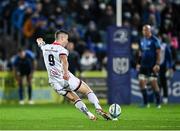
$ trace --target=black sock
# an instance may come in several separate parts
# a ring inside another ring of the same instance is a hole
[[[32,86],[30,84],[28,87],[28,95],[30,101],[32,97]]]
[[[19,86],[19,99],[22,100],[23,100],[23,87],[21,83]]]
[[[147,89],[143,89],[142,88],[141,93],[142,91],[143,101],[146,106],[148,103],[148,102]]]
[[[159,91],[155,91],[156,103],[158,106],[160,103],[160,92]]]

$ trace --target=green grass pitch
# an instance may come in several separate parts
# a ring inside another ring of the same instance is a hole
[[[32,129],[33,130],[43,129],[42,130],[56,129],[61,130],[65,129],[74,130],[114,130],[137,129],[135,130],[144,129],[180,129],[180,105],[178,104],[163,105],[161,109],[156,109],[153,105],[147,109],[138,108],[138,106],[136,105],[125,106],[121,106],[122,110],[122,114],[118,121],[107,121],[98,116],[98,121],[91,121],[87,119],[85,115],[78,110],[71,104],[60,104],[26,105],[23,106],[19,105],[5,105],[1,104],[0,107],[0,130],[4,130],[8,129],[10,130],[14,129],[19,130],[21,129],[26,130]],[[92,105],[87,105],[92,112],[94,113],[94,109]],[[103,106],[107,112],[109,106],[103,105]]]

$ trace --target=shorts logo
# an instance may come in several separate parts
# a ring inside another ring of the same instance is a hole
[[[121,58],[117,57],[118,58],[113,58],[113,71],[118,74],[124,74],[128,72],[129,68],[129,59],[124,57]]]
[[[116,31],[115,32],[113,35],[113,41],[116,42],[123,44],[127,42],[128,40],[128,31],[121,29],[120,29]]]

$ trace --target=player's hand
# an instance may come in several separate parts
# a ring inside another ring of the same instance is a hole
[[[70,77],[69,74],[70,73],[64,73],[63,78],[63,79],[68,81]]]
[[[139,64],[136,65],[136,70],[139,71],[140,71],[140,69],[141,65]]]
[[[160,66],[156,64],[153,68],[153,71],[156,73],[158,73],[160,69]]]
[[[37,38],[36,41],[38,44],[39,45],[40,45],[44,43],[43,38],[39,37],[41,38]]]
[[[167,70],[165,74],[165,76],[169,79],[173,77],[173,72],[174,74],[173,68],[172,70],[171,68]]]

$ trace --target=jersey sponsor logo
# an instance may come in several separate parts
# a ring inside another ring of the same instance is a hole
[[[116,42],[123,44],[127,42],[128,40],[128,31],[127,30],[120,29],[116,31],[115,31],[113,35],[113,41]]]
[[[124,74],[128,72],[129,68],[129,59],[124,57],[121,58],[117,57],[115,58],[113,58],[113,71],[118,74]]]
[[[60,76],[60,71],[59,73],[58,69],[55,68],[51,68],[50,71],[50,75],[53,76]]]
[[[148,44],[145,44],[143,41],[141,42],[142,50],[146,51],[144,50],[150,50],[150,44],[152,44],[148,42]]]
[[[58,50],[49,49],[45,49],[45,51],[49,51],[58,52]]]

